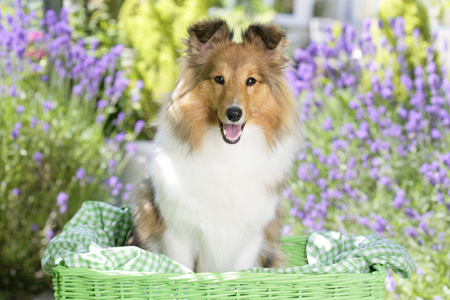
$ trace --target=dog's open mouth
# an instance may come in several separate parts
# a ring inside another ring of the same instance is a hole
[[[240,140],[245,124],[236,124],[226,123],[224,124],[219,118],[219,122],[221,130],[221,131],[224,141],[230,144],[235,144],[240,141]]]

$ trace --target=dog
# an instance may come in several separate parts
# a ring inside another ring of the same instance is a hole
[[[242,32],[242,43],[233,42],[233,32],[222,19],[202,20],[188,28],[188,39],[183,41],[187,47],[186,54],[181,60],[181,73],[174,90],[159,113],[148,175],[137,186],[133,196],[134,237],[136,245],[150,251],[164,255],[196,272],[221,272],[236,271],[253,267],[285,267],[286,261],[279,245],[283,218],[281,196],[287,184],[295,154],[301,144],[301,125],[298,115],[297,102],[286,82],[284,70],[287,66],[288,60],[284,53],[287,42],[286,35],[277,25],[254,23]]]

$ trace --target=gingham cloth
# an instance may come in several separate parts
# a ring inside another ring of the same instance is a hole
[[[58,265],[73,267],[89,268],[104,271],[126,271],[168,273],[193,273],[189,269],[162,255],[149,252],[133,246],[125,246],[133,227],[131,209],[129,205],[118,208],[103,202],[87,201],[63,229],[62,233],[51,240],[43,256],[42,261],[43,270],[48,274],[52,274],[52,268]],[[405,248],[389,240],[381,238],[374,234],[363,236],[346,236],[337,232],[311,231],[306,248],[308,265],[280,269],[250,268],[242,272],[267,272],[293,274],[299,273],[310,274],[349,273],[369,273],[371,265],[378,263],[389,267],[400,276],[404,278],[410,278],[415,270],[415,263]]]
[[[370,273],[372,264],[381,264],[392,269],[397,275],[408,280],[414,273],[417,266],[406,249],[402,246],[392,241],[380,237],[373,233],[369,235],[344,235],[338,232],[328,231],[317,231],[311,230],[309,234],[306,249],[308,265],[291,267],[282,269],[252,268],[244,271],[249,272],[265,272],[295,274],[320,274],[343,273]]]

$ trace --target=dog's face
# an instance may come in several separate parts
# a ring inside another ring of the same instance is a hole
[[[252,25],[242,33],[242,43],[233,43],[233,33],[224,21],[218,20],[198,22],[188,29],[189,39],[185,41],[188,47],[184,62],[185,71],[181,78],[189,91],[181,106],[185,106],[179,112],[186,117],[185,124],[191,121],[196,123],[190,125],[191,130],[201,131],[201,127],[210,126],[216,126],[226,143],[235,144],[241,140],[246,123],[258,126],[263,130],[267,138],[273,136],[282,122],[283,112],[286,108],[285,97],[292,97],[286,89],[283,70],[286,66],[287,59],[284,55],[284,49],[286,42],[285,34],[276,25],[264,25],[258,24]]]

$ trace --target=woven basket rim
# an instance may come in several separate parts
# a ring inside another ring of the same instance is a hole
[[[239,271],[235,272],[215,273],[208,272],[202,273],[190,273],[188,274],[172,273],[142,272],[126,271],[104,271],[86,268],[59,266],[52,268],[53,274],[60,274],[64,276],[74,275],[75,276],[92,275],[118,278],[123,276],[129,279],[134,276],[136,277],[147,276],[158,276],[162,278],[173,279],[186,279],[191,278],[230,280],[241,278],[243,277],[248,278],[252,277],[255,278],[259,277],[264,278],[271,276],[271,277],[296,278],[309,277],[314,276],[314,278],[318,279],[322,277],[327,278],[331,276],[348,277],[358,277],[357,282],[364,278],[371,279],[375,277],[385,278],[386,274],[386,270],[384,265],[378,264],[373,265],[374,270],[369,273],[338,273],[316,274],[285,274],[265,272],[256,273]]]

